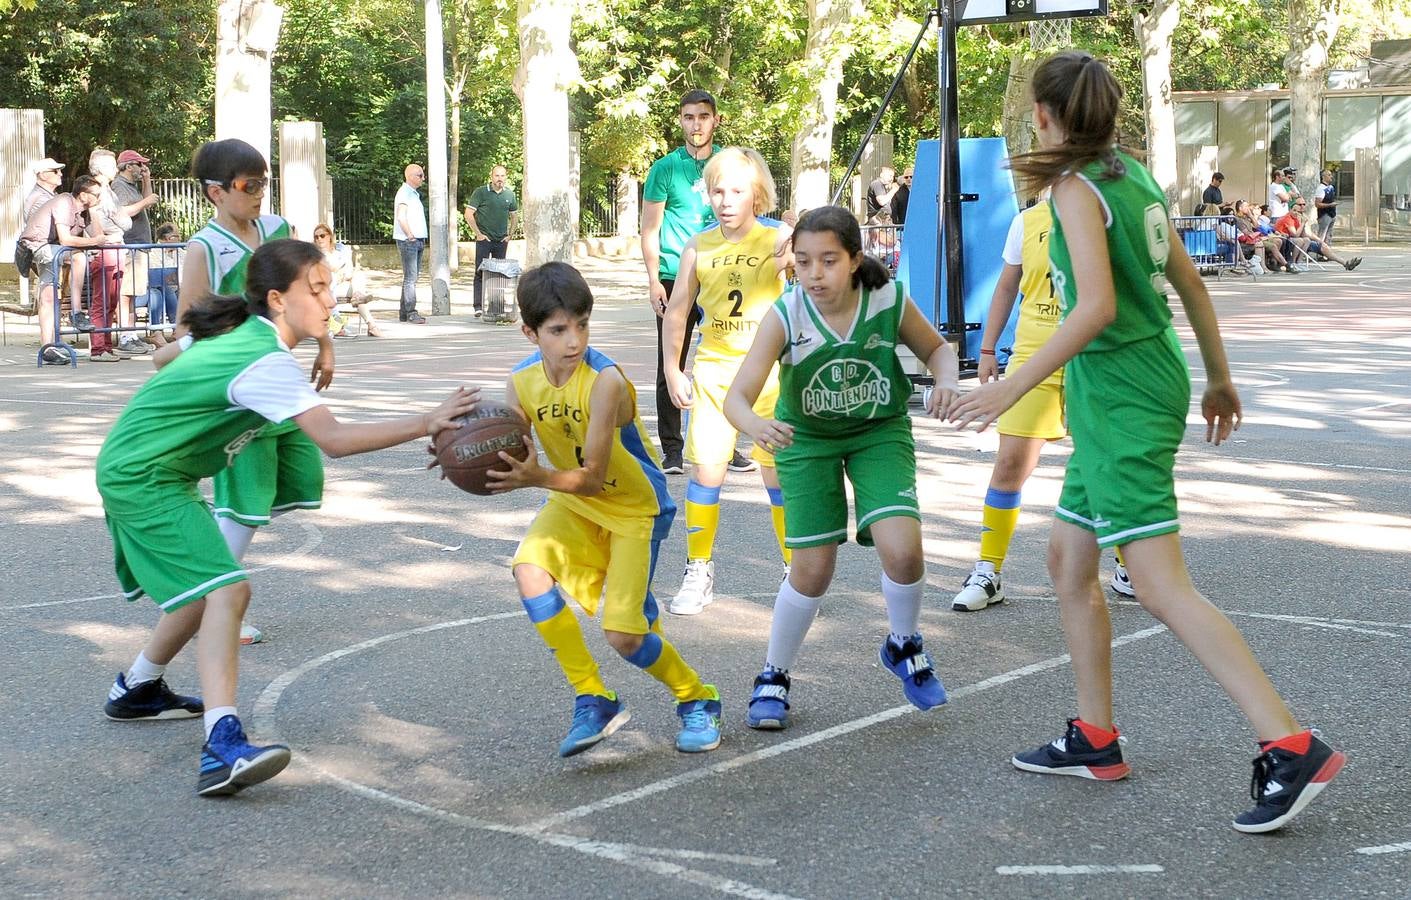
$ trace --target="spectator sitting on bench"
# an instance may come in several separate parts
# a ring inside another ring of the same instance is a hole
[[[181,265],[184,260],[184,249],[177,247],[170,250],[153,250],[148,254],[147,289],[145,300],[139,298],[139,304],[148,308],[148,324],[151,342],[156,346],[165,346],[171,336],[165,333],[167,326],[175,327],[179,296],[179,274]],[[182,243],[176,224],[166,223],[156,229],[154,236],[157,243]]]
[[[365,324],[369,337],[382,336],[367,309],[368,298],[362,284],[361,274],[357,272],[352,249],[346,245],[335,241],[333,232],[329,226],[320,224],[315,227],[313,234],[314,243],[323,252],[332,273],[331,292],[336,302],[351,304]],[[347,337],[346,324],[333,333],[333,337]]]
[[[1306,213],[1308,203],[1303,199],[1298,197],[1293,203],[1289,213],[1277,221],[1275,228],[1279,233],[1287,236],[1289,241],[1303,254],[1318,253],[1335,263],[1342,265],[1347,272],[1355,269],[1362,261],[1360,257],[1344,258],[1339,255],[1329,246],[1319,240],[1313,231]]]
[[[1237,200],[1235,206],[1235,214],[1232,220],[1238,233],[1237,240],[1251,256],[1259,258],[1267,271],[1288,271],[1288,262],[1280,252],[1281,238],[1265,234],[1261,232],[1254,206],[1248,200]]]
[[[94,326],[82,309],[80,301],[88,265],[82,249],[99,245],[103,239],[86,236],[87,212],[99,202],[101,187],[95,179],[87,175],[76,178],[71,193],[60,193],[31,212],[19,239],[32,254],[32,269],[41,279],[40,299],[37,307],[42,341],[49,342],[55,334],[54,303],[60,276],[53,263],[65,246],[76,250],[67,259],[70,270],[70,319],[76,329],[91,331]],[[50,347],[43,355],[45,364],[62,365],[68,362],[67,355]]]

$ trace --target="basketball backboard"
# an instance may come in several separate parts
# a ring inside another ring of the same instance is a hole
[[[1108,15],[1108,0],[955,0],[958,23],[962,25],[975,25],[995,23],[1012,23],[1054,18],[1104,16]]]

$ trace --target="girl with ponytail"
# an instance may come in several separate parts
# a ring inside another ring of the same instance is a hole
[[[1011,759],[1020,770],[1115,781],[1130,774],[1112,718],[1111,623],[1099,578],[1099,557],[1104,547],[1121,547],[1137,600],[1183,642],[1244,712],[1260,740],[1251,792],[1256,805],[1235,817],[1233,828],[1249,833],[1276,831],[1303,809],[1342,768],[1344,755],[1299,727],[1232,622],[1194,588],[1182,554],[1172,469],[1190,404],[1190,378],[1164,290],[1168,281],[1179,296],[1200,348],[1207,384],[1201,403],[1207,440],[1219,445],[1239,424],[1241,412],[1209,294],[1170,222],[1165,196],[1146,168],[1116,146],[1116,118],[1122,91],[1105,65],[1086,52],[1066,50],[1042,62],[1032,80],[1039,151],[1013,159],[1012,168],[1028,191],[1050,186],[1053,221],[1049,244],[1052,280],[1064,317],[1058,330],[1009,379],[980,385],[953,407],[950,420],[982,430],[1045,378],[1065,365],[1066,413],[1073,446],[1050,540],[1049,563],[1077,684],[1077,714],[1062,737]]]
[[[859,224],[847,209],[825,206],[805,213],[798,221],[792,239],[797,286],[786,291],[762,319],[753,342],[727,394],[724,409],[729,421],[775,457],[783,498],[786,546],[793,552],[792,566],[776,597],[764,669],[756,679],[746,718],[750,728],[779,729],[787,725],[791,668],[833,576],[838,545],[848,538],[845,476],[854,486],[857,542],[877,548],[882,564],[881,591],[887,610],[889,633],[879,648],[882,663],[899,678],[906,700],[924,711],[946,702],[945,690],[924,649],[918,626],[925,579],[912,431],[907,407],[913,386],[897,357],[898,343],[907,345],[937,378],[927,411],[940,418],[948,413],[958,388],[958,362],[954,353],[880,261],[863,253]],[[776,362],[779,367],[779,393],[772,419],[759,416],[753,408]]]
[[[235,707],[240,621],[251,597],[247,576],[197,489],[199,481],[223,471],[271,423],[291,423],[321,452],[337,457],[385,448],[440,431],[474,408],[478,393],[461,387],[431,412],[373,424],[340,424],[313,389],[290,350],[300,342],[325,334],[334,300],[330,292],[331,274],[318,248],[300,241],[280,240],[262,245],[251,257],[244,295],[212,298],[185,311],[183,321],[199,339],[139,388],[106,438],[97,460],[97,482],[113,544],[117,578],[129,602],[147,594],[162,612],[149,641],[129,669],[117,675],[104,709],[110,719],[129,721],[205,716],[206,738],[199,766],[198,795],[228,795],[274,776],[286,766],[291,755],[284,745],[254,746],[245,735]],[[166,665],[198,633],[201,698],[177,695],[163,681]]]

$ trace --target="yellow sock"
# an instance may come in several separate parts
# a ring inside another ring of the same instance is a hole
[[[782,494],[781,489],[766,487],[771,505],[771,517],[774,530],[784,564],[787,566],[791,564],[792,551],[785,545],[786,534],[785,529],[785,519]]]
[[[545,594],[522,601],[533,623],[577,694],[612,695],[600,678],[598,666],[587,647],[576,617],[555,587]]]
[[[1114,551],[1116,559],[1118,565],[1125,567],[1125,562],[1123,554],[1120,547],[1115,547]]]
[[[1001,571],[1020,514],[1020,491],[1001,491],[991,488],[987,491],[982,517],[982,527],[980,545],[980,560],[994,564],[996,572]]]
[[[699,676],[682,658],[676,649],[661,633],[659,624],[654,622],[651,631],[646,634],[640,648],[626,659],[668,687],[678,703],[705,698],[709,693]]]
[[[706,487],[692,480],[688,482],[686,498],[687,552],[688,560],[711,559],[719,522],[719,507],[720,487]]]

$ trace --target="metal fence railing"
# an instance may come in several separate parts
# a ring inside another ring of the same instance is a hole
[[[1172,224],[1196,267],[1204,274],[1211,273],[1217,274],[1243,267],[1244,256],[1237,239],[1238,230],[1232,216],[1192,216],[1188,217],[1172,217]]]

